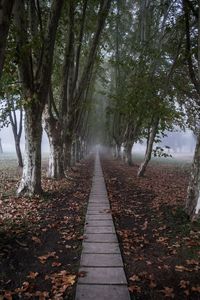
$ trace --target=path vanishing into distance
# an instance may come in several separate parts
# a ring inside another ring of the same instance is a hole
[[[108,198],[99,156],[98,152],[96,155],[94,173],[87,212],[84,233],[85,238],[83,243],[83,247],[80,264],[80,272],[84,274],[84,276],[79,278],[77,287],[75,300],[130,300],[130,296],[129,293],[121,255],[113,221],[110,211],[110,206]]]

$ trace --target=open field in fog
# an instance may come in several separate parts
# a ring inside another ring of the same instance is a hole
[[[189,167],[191,164],[193,159],[193,155],[192,154],[184,153],[176,153],[172,154],[172,157],[165,157],[167,158],[161,157],[152,157],[151,162],[150,160],[150,165],[153,164],[170,164],[184,167],[185,166]],[[144,155],[143,153],[141,154],[138,152],[133,152],[132,156],[133,158],[133,162],[137,163],[135,164],[140,164],[143,160],[144,159]]]
[[[16,152],[5,152],[2,154],[0,154],[0,169],[13,167],[17,167],[17,157],[15,153]],[[48,153],[42,153],[42,160],[45,164],[47,162],[48,158]]]

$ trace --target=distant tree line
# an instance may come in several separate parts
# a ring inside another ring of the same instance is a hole
[[[200,70],[200,39],[199,2],[186,0],[180,1],[159,1],[155,0],[127,1],[118,0],[115,4],[104,41],[106,55],[104,61],[99,79],[102,83],[101,91],[102,97],[106,97],[106,114],[104,122],[104,137],[105,143],[110,145],[114,149],[115,157],[124,159],[129,165],[133,164],[132,150],[136,142],[146,139],[146,148],[144,160],[138,170],[138,176],[144,176],[149,162],[152,156],[167,156],[168,152],[159,146],[165,134],[178,128],[184,130],[189,127],[193,132],[197,142],[185,210],[194,220],[200,215],[200,199],[199,195],[200,179],[199,175],[200,159],[200,132],[199,128],[200,106],[199,96]],[[124,150],[122,154],[122,145]]]

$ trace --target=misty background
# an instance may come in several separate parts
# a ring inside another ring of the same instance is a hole
[[[171,154],[175,157],[180,156],[193,156],[195,148],[196,141],[194,136],[191,130],[187,129],[185,132],[181,131],[170,132],[166,132],[167,136],[163,138],[161,144],[155,144],[155,147],[158,146],[164,147],[169,145],[170,149],[166,151]],[[5,153],[15,153],[15,148],[14,139],[12,131],[11,125],[0,129],[0,135],[3,151]],[[49,145],[47,136],[45,131],[43,129],[42,146],[42,152],[48,154],[49,152]],[[135,144],[133,148],[133,152],[144,154],[145,150],[146,141],[144,139],[144,142]],[[22,154],[24,151],[25,140],[24,137],[24,132],[23,130],[21,140],[21,146]]]

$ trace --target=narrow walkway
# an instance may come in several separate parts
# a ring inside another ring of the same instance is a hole
[[[121,256],[116,234],[111,214],[109,211],[110,207],[101,166],[98,153],[96,157],[94,174],[86,218],[85,229],[85,239],[83,243],[83,247],[80,265],[80,272],[86,272],[85,277],[80,277],[78,281],[75,300],[130,300],[128,289]]]

